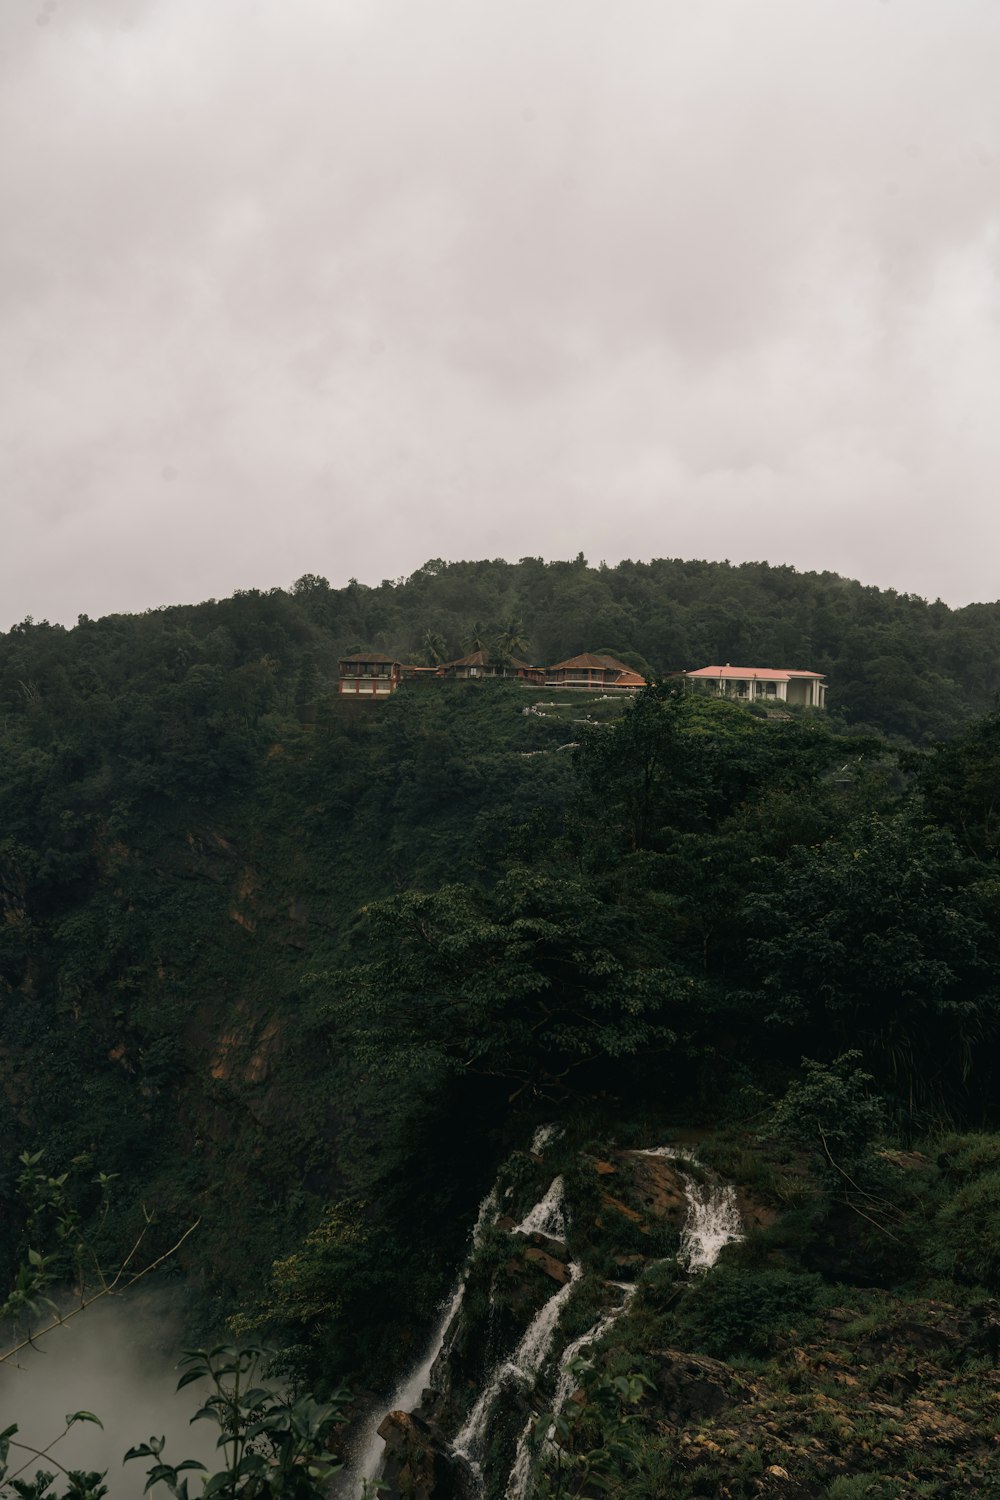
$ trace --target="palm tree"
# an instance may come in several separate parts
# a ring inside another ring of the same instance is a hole
[[[438,666],[445,660],[447,653],[447,646],[441,635],[429,627],[425,632],[421,648],[429,666]]]
[[[525,632],[523,621],[519,618],[511,617],[501,630],[495,644],[495,649],[498,656],[507,663],[513,656],[520,656],[529,649],[530,642]]]
[[[488,652],[491,644],[491,639],[489,630],[479,622],[475,621],[469,627],[465,637],[464,644],[470,652],[483,651]]]

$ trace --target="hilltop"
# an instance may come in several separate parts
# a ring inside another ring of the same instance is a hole
[[[337,657],[375,648],[405,662],[432,663],[463,656],[474,642],[504,637],[537,663],[557,662],[585,650],[610,653],[646,677],[726,662],[817,671],[828,678],[830,709],[839,724],[871,727],[913,744],[944,736],[991,706],[1000,686],[1000,604],[973,604],[961,609],[861,584],[832,573],[805,573],[764,563],[733,564],[673,559],[592,567],[580,556],[571,562],[431,561],[408,578],[333,588],[319,575],[306,575],[287,590],[244,590],[227,599],[165,608],[137,616],[83,617],[74,630],[28,621],[0,637],[0,695],[13,708],[42,694],[55,711],[70,710],[73,699],[155,688],[162,678],[178,683],[196,668],[207,700],[256,712],[290,696],[302,704],[335,678]]]

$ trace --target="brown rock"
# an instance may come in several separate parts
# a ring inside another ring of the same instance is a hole
[[[933,1164],[930,1158],[922,1152],[888,1149],[884,1149],[877,1152],[880,1157],[892,1165],[904,1170],[917,1170],[930,1168]]]
[[[524,1250],[524,1260],[539,1267],[547,1275],[560,1284],[564,1284],[569,1278],[568,1268],[560,1261],[543,1249],[533,1246]]]
[[[638,1153],[623,1153],[630,1163],[634,1177],[634,1191],[636,1200],[641,1203],[646,1213],[656,1218],[682,1221],[686,1213],[687,1205],[683,1178],[668,1158],[648,1156]]]
[[[760,1203],[742,1188],[737,1187],[736,1192],[737,1204],[742,1218],[748,1229],[765,1229],[771,1227],[780,1216],[779,1211],[774,1207]]]
[[[399,1411],[391,1411],[378,1428],[378,1434],[386,1444],[386,1476],[397,1490],[417,1500],[431,1500],[435,1487],[435,1468],[433,1447],[428,1440],[423,1423],[419,1423],[409,1414]]]
[[[635,1209],[630,1207],[621,1200],[607,1193],[602,1193],[601,1200],[604,1206],[611,1209],[646,1229],[643,1223],[643,1215]]]

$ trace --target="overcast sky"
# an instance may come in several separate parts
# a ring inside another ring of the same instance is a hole
[[[0,627],[30,614],[62,620],[289,583],[306,571],[370,582],[409,573],[430,557],[730,557],[825,568],[957,604],[1000,596],[1000,92],[998,0],[2,0],[0,25]]]

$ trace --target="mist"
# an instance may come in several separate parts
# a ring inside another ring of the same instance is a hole
[[[102,1301],[49,1334],[0,1368],[0,1426],[18,1425],[15,1441],[42,1450],[64,1429],[67,1414],[83,1409],[99,1416],[103,1429],[90,1422],[77,1422],[52,1450],[52,1458],[39,1458],[11,1445],[10,1476],[24,1464],[26,1478],[40,1468],[58,1473],[54,1459],[65,1469],[106,1470],[110,1495],[116,1500],[141,1498],[151,1460],[134,1460],[123,1467],[124,1452],[152,1436],[166,1436],[165,1459],[176,1463],[185,1458],[198,1458],[213,1470],[218,1467],[215,1448],[217,1428],[206,1420],[190,1426],[190,1418],[209,1391],[196,1383],[177,1394],[178,1366],[185,1342],[182,1292],[138,1290],[137,1294]],[[166,1495],[159,1485],[152,1493]]]

